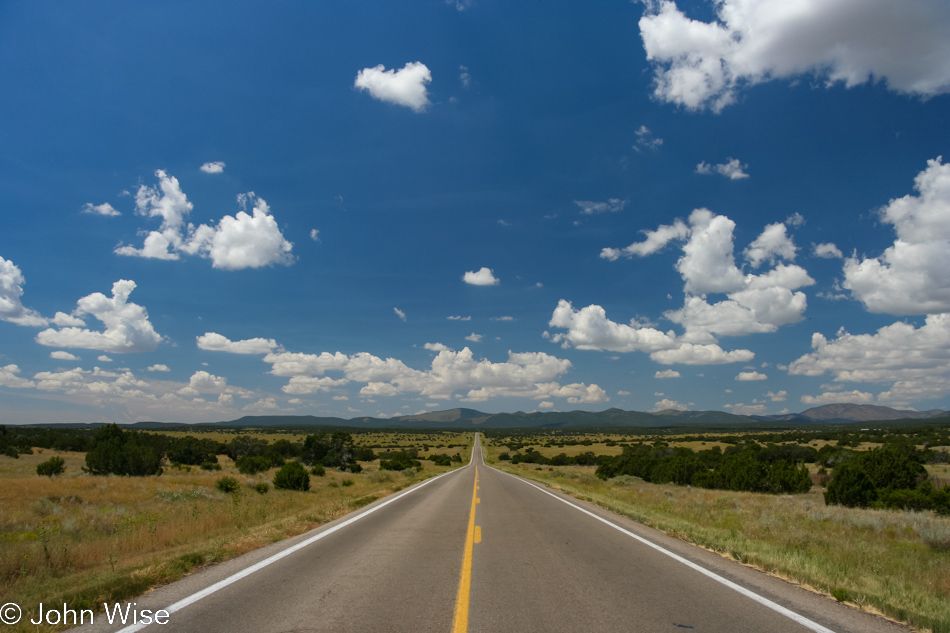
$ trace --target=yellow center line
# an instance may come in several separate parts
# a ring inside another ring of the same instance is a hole
[[[462,564],[454,614],[452,633],[466,633],[468,628],[473,548],[476,541],[476,531],[478,534],[478,541],[480,541],[480,531],[475,524],[476,505],[479,500],[477,496],[478,486],[478,473],[476,465],[473,493]]]

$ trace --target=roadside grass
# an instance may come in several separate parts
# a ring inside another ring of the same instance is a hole
[[[23,620],[5,629],[12,633],[54,631],[67,627],[29,624],[39,604],[68,604],[69,608],[101,610],[102,604],[132,599],[154,586],[175,580],[203,565],[223,561],[267,544],[308,531],[424,479],[467,464],[472,444],[470,435],[457,441],[469,445],[452,450],[463,454],[464,462],[443,468],[423,460],[422,471],[379,471],[379,462],[362,462],[363,472],[354,474],[327,469],[325,477],[311,476],[311,491],[300,492],[271,489],[264,495],[253,489],[258,482],[272,482],[275,469],[250,477],[239,474],[230,459],[219,455],[222,471],[208,472],[195,467],[179,469],[168,468],[158,477],[92,476],[81,472],[84,454],[37,450],[18,459],[0,458],[0,604],[15,602],[23,607]],[[36,476],[36,465],[54,455],[67,461],[67,473],[53,478]],[[234,494],[216,490],[215,481],[225,475],[235,477],[241,484]]]
[[[936,633],[950,633],[950,519],[927,512],[885,511],[826,506],[819,488],[803,495],[773,495],[651,484],[626,475],[605,482],[594,476],[594,467],[555,467],[500,463],[496,459],[505,447],[485,447],[486,460],[497,468],[547,485],[697,545],[861,608]]]

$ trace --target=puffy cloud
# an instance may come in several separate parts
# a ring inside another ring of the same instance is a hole
[[[776,393],[770,391],[766,393],[766,397],[770,398],[771,401],[776,402],[781,402],[787,400],[787,391],[781,390]]]
[[[108,203],[103,203],[99,205],[94,205],[91,203],[85,203],[81,209],[83,213],[105,216],[109,216],[113,217],[122,215],[119,211],[112,207],[112,205]]]
[[[290,265],[293,261],[292,250],[293,244],[284,238],[266,202],[252,193],[238,196],[239,203],[243,210],[232,216],[225,215],[214,230],[203,224],[196,229],[187,250],[209,254],[213,267],[228,270],[237,270],[247,268],[258,268],[275,264]],[[253,202],[252,216],[246,213],[246,202]]]
[[[600,257],[608,260],[615,261],[621,257],[629,258],[635,255],[642,257],[652,254],[660,250],[672,240],[688,238],[690,230],[688,226],[679,219],[672,225],[661,225],[656,231],[642,230],[647,238],[642,242],[634,243],[623,249],[603,248]]]
[[[296,376],[290,378],[288,385],[282,387],[282,391],[289,394],[311,394],[319,392],[329,392],[332,388],[345,385],[350,382],[345,379],[335,379],[328,377]]]
[[[465,340],[472,342],[478,343],[479,342],[483,339],[483,335],[479,334],[473,333],[465,337],[464,336]]]
[[[581,210],[581,214],[590,215],[608,212],[615,213],[621,211],[626,205],[628,201],[615,198],[611,198],[604,202],[575,200],[574,202]]]
[[[635,132],[636,137],[636,143],[632,148],[639,153],[641,153],[643,149],[654,151],[658,150],[663,144],[663,139],[655,136],[645,125],[641,125]]]
[[[467,271],[463,276],[463,281],[469,285],[483,286],[498,285],[501,281],[495,277],[492,270],[486,267],[483,267],[477,271]]]
[[[786,233],[786,226],[782,223],[775,223],[767,226],[763,231],[743,252],[744,257],[754,268],[758,268],[763,262],[768,261],[774,263],[777,257],[791,261],[795,260],[797,249],[793,242]]]
[[[452,351],[452,349],[442,344],[437,342],[437,343],[424,343],[424,349],[437,352],[448,351]]]
[[[748,178],[750,176],[744,170],[748,168],[748,165],[744,165],[740,163],[739,159],[732,158],[728,158],[726,163],[713,165],[702,161],[696,166],[695,173],[706,175],[717,173],[732,180],[736,180]]]
[[[97,360],[101,362],[113,362],[113,359],[109,357],[106,355],[102,355],[98,356]]]
[[[252,412],[271,412],[281,409],[277,403],[275,398],[269,397],[260,399],[257,401],[244,407],[242,410]]]
[[[832,373],[836,382],[881,383],[891,385],[889,390],[878,395],[880,400],[905,403],[920,399],[942,397],[950,393],[950,314],[927,315],[924,325],[918,328],[908,323],[898,322],[881,328],[874,334],[851,334],[841,329],[834,340],[828,340],[823,334],[815,333],[812,337],[812,353],[804,355],[789,365],[788,372],[793,375],[815,376]]]
[[[466,316],[464,317],[456,315],[457,316],[451,316],[445,317],[449,320],[458,321],[469,321],[471,320],[471,316]],[[491,272],[490,270],[489,273]]]
[[[0,386],[11,388],[31,388],[36,386],[33,381],[19,377],[17,374],[21,373],[21,369],[15,364],[9,364],[0,368]]]
[[[179,260],[179,255],[171,250],[182,246],[182,230],[186,216],[190,214],[193,205],[181,189],[179,181],[162,170],[158,170],[154,173],[159,180],[157,188],[141,185],[136,194],[136,214],[154,218],[161,217],[162,223],[158,231],[152,231],[147,234],[142,249],[137,249],[132,246],[117,246],[114,252],[120,255],[169,260]]]
[[[25,279],[20,270],[13,262],[0,257],[0,320],[11,322],[18,325],[38,327],[47,325],[49,321],[34,310],[24,307],[21,302],[23,291],[22,287],[25,283]]]
[[[768,378],[765,374],[755,371],[748,372],[741,372],[736,376],[735,380],[740,381],[758,381],[765,380]]]
[[[549,401],[542,401],[538,403],[538,409],[553,409],[555,405],[554,404],[553,402]]]
[[[201,165],[200,170],[203,172],[210,174],[218,174],[222,173],[227,165],[222,161],[215,161],[211,162],[207,162]]]
[[[597,304],[575,311],[569,301],[561,300],[552,315],[549,326],[567,329],[567,332],[551,336],[552,341],[563,346],[586,350],[625,352],[639,351],[649,353],[652,359],[663,364],[718,364],[747,361],[754,357],[753,353],[747,350],[724,351],[715,344],[696,345],[679,339],[672,330],[665,333],[651,327],[646,327],[633,322],[629,325],[616,323],[608,319],[604,309]]]
[[[680,403],[676,401],[665,398],[657,402],[656,402],[652,411],[657,412],[668,410],[688,411],[689,409],[687,405]]]
[[[137,286],[132,280],[119,280],[113,284],[111,298],[97,292],[81,298],[72,314],[79,317],[89,314],[105,325],[104,331],[100,332],[80,327],[63,327],[58,330],[49,328],[37,334],[36,341],[44,346],[57,347],[92,349],[113,353],[128,353],[154,351],[163,338],[154,330],[144,307],[128,301],[129,295]]]
[[[287,352],[271,353],[263,359],[272,366],[271,373],[280,376],[308,378],[291,382],[288,386],[314,384],[336,386],[326,382],[311,383],[310,378],[323,376],[327,372],[340,372],[347,382],[365,383],[359,394],[365,397],[382,397],[413,392],[429,399],[449,399],[460,390],[463,402],[480,402],[499,397],[525,397],[536,399],[566,398],[569,403],[591,403],[608,401],[605,391],[596,385],[574,383],[562,386],[555,379],[570,369],[571,362],[543,353],[509,353],[507,361],[499,363],[476,359],[468,347],[458,352],[440,348],[429,369],[422,371],[410,368],[401,361],[391,358],[385,360],[367,353],[351,355],[324,352],[319,355]],[[439,344],[428,344],[427,349],[436,350]]]
[[[915,189],[920,195],[908,195],[891,201],[881,211],[881,220],[894,226],[897,238],[892,246],[888,247],[880,257],[863,259],[853,256],[845,260],[843,286],[871,312],[904,315],[950,312],[950,225],[950,164],[943,164],[939,157],[929,161],[926,169],[918,174],[915,180]]]
[[[280,347],[274,339],[255,338],[236,341],[232,341],[225,336],[212,332],[208,332],[196,338],[198,349],[210,351],[218,351],[239,354],[267,354]]]
[[[398,71],[394,69],[386,70],[382,64],[372,68],[365,68],[359,71],[354,83],[355,88],[368,91],[373,98],[398,105],[409,107],[418,113],[423,111],[430,103],[427,94],[426,84],[430,83],[432,79],[430,70],[420,62],[410,62]]]
[[[406,314],[401,310],[395,307],[393,309],[395,314],[398,318],[404,322],[406,321]]]
[[[311,229],[310,234],[310,238],[314,241],[318,243],[320,243],[319,230],[317,229]]]
[[[833,243],[822,243],[813,245],[813,253],[816,257],[828,259],[836,258],[840,259],[843,258],[843,254],[839,248]]]
[[[732,413],[736,415],[764,415],[767,411],[767,407],[762,404],[756,404],[748,405],[741,403],[735,404],[724,404],[722,408],[731,409]]]
[[[164,364],[155,364],[148,367],[146,371],[153,372],[169,372],[170,368]]]
[[[674,240],[687,240],[676,266],[684,281],[685,298],[683,308],[665,313],[666,318],[685,327],[684,341],[714,344],[716,335],[734,335],[773,332],[782,325],[800,321],[807,306],[805,293],[793,291],[815,283],[802,267],[780,264],[765,273],[744,275],[735,262],[733,236],[735,223],[726,216],[716,215],[704,208],[692,211],[688,225],[680,220],[671,225],[662,225],[655,231],[645,231],[646,240],[632,244],[624,249],[604,249],[600,257],[612,260],[625,256],[644,256],[655,253]],[[796,248],[781,222],[767,226],[743,253],[755,268],[767,260],[774,265],[777,258],[794,259]],[[723,293],[728,296],[725,300],[710,304],[705,296],[709,293]]]
[[[215,375],[203,370],[199,370],[192,375],[187,386],[178,390],[179,395],[192,396],[196,396],[202,393],[222,393],[227,386],[227,382],[226,378]]]
[[[65,351],[61,351],[57,350],[50,353],[50,358],[60,360],[77,361],[81,360],[79,357]]]
[[[734,102],[742,86],[811,73],[826,79],[828,84],[843,82],[848,88],[871,81],[884,80],[890,89],[925,98],[950,91],[950,6],[940,0],[909,0],[897,4],[888,0],[843,0],[839,2],[787,2],[783,0],[723,0],[715,4],[718,20],[710,23],[690,19],[670,0],[647,4],[649,12],[638,22],[647,58],[655,67],[655,97],[694,110],[709,107],[717,111]]]
[[[290,265],[293,261],[292,244],[284,238],[266,202],[252,192],[238,196],[240,211],[233,216],[225,215],[216,226],[185,224],[186,216],[193,210],[193,205],[181,189],[178,180],[159,169],[156,174],[159,180],[158,187],[141,186],[136,195],[136,213],[152,218],[161,217],[162,223],[158,231],[148,231],[141,248],[121,244],[113,251],[119,255],[168,260],[178,260],[182,254],[210,257],[213,267],[228,270],[261,267],[276,264]],[[246,213],[248,202],[253,205],[251,214]]]
[[[549,326],[566,329],[567,332],[554,335],[551,341],[583,350],[626,352],[640,351],[650,353],[676,346],[676,336],[673,330],[665,333],[650,327],[643,327],[632,321],[630,325],[615,323],[607,318],[604,308],[598,305],[591,305],[579,310],[574,310],[571,302],[561,299],[555,309],[549,322]]]
[[[655,378],[659,379],[680,378],[681,374],[677,371],[669,369],[655,372]]]
[[[792,227],[799,227],[805,224],[806,221],[803,215],[797,212],[795,212],[787,217],[785,221],[785,225]]]
[[[754,353],[745,349],[726,351],[715,344],[698,344],[682,343],[676,348],[658,351],[651,354],[651,359],[662,364],[679,364],[698,365],[725,364],[737,362],[747,362],[754,358]]]
[[[854,390],[849,392],[834,391],[832,392],[826,392],[816,396],[805,395],[800,398],[803,404],[815,406],[829,404],[865,404],[874,402],[874,397],[871,393]]]
[[[57,311],[52,321],[54,325],[61,327],[73,326],[80,327],[86,326],[84,320],[78,317]]]

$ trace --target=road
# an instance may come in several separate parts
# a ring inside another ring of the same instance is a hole
[[[104,614],[97,615],[94,625],[73,629],[82,632],[119,631],[233,633],[414,631],[419,632],[629,632],[827,633],[905,633],[910,630],[853,609],[669,537],[627,519],[486,466],[477,442],[470,465],[417,485],[306,534],[207,569],[139,598],[133,609],[170,610],[166,624],[146,626],[109,625]]]

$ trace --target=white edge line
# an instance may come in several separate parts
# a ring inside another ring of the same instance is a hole
[[[525,479],[498,469],[489,467],[537,489],[542,492],[619,531],[693,569],[737,592],[817,633],[836,633],[831,630],[754,592],[692,562],[587,510]]]
[[[445,476],[462,471],[463,467],[430,478],[402,493],[368,509],[336,525],[278,553],[273,555],[171,605],[164,609],[168,614],[172,614],[270,565],[355,522]],[[150,625],[148,624],[134,624],[121,629],[116,633],[134,633]],[[471,465],[475,450],[474,444],[469,464]]]

